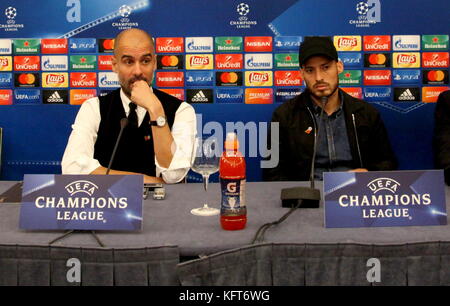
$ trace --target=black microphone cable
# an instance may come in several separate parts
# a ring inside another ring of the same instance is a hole
[[[284,221],[298,208],[299,208],[302,203],[303,199],[300,199],[295,206],[294,206],[285,214],[278,220],[273,222],[267,223],[261,226],[256,233],[251,243],[252,245],[256,242],[264,242],[264,237],[266,230],[273,226],[281,224]],[[319,140],[318,138],[322,123],[324,110],[328,98],[328,96],[321,97],[321,110],[317,134],[317,138],[314,144],[314,152],[316,151],[316,145]],[[311,184],[311,188],[314,188],[314,165],[315,155],[314,153],[311,172],[310,178]]]
[[[295,211],[301,204],[302,200],[298,200],[298,201],[297,205],[293,207],[285,214],[278,220],[274,222],[267,223],[261,226],[256,233],[251,243],[252,245],[256,242],[262,242],[264,239],[264,237],[266,230],[272,226],[280,224],[287,219],[287,217]]]

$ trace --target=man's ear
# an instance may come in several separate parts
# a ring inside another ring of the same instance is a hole
[[[344,70],[344,66],[342,62],[343,61],[337,61],[337,66],[338,74],[342,73]]]
[[[117,73],[117,64],[118,64],[117,60],[115,56],[113,56],[112,59],[112,71],[116,73]]]

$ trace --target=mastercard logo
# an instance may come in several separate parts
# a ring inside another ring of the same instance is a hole
[[[29,73],[27,74],[21,74],[18,78],[19,83],[22,85],[30,85],[35,83],[36,79],[36,78],[33,74],[29,74]]]
[[[368,59],[370,64],[375,65],[381,65],[386,63],[387,59],[387,57],[383,54],[371,54]]]
[[[169,67],[174,67],[178,65],[179,64],[179,60],[177,56],[171,55],[173,56],[163,56],[161,59],[162,66],[163,65]]]
[[[434,82],[439,82],[443,81],[445,77],[445,73],[443,71],[439,70],[428,71],[427,76],[428,80]]]
[[[113,50],[114,48],[114,39],[106,39],[104,40],[102,45],[105,50]]]
[[[223,83],[235,83],[237,82],[239,77],[238,77],[237,73],[233,72],[226,72],[221,74],[220,79]]]

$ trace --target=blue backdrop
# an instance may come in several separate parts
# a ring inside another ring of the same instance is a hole
[[[124,28],[131,26],[145,29],[157,37],[208,37],[231,36],[236,37],[265,36],[275,38],[281,36],[296,36],[302,38],[309,35],[354,36],[381,35],[390,36],[394,45],[394,35],[417,35],[422,40],[428,35],[443,35],[447,37],[446,47],[438,52],[448,53],[450,6],[448,0],[436,0],[431,3],[421,1],[355,0],[277,0],[174,0],[170,1],[154,0],[112,0],[108,1],[50,0],[36,2],[31,0],[3,0],[0,6],[0,39],[35,38],[112,38]],[[14,82],[14,74],[19,74],[12,65],[11,70],[3,69],[0,73],[11,73],[10,82],[0,86],[0,96],[9,90],[13,96],[12,105],[0,105],[0,125],[3,129],[3,146],[1,179],[20,181],[25,173],[60,173],[60,163],[71,127],[80,106],[67,104],[45,104],[42,92],[39,98],[29,102],[22,100],[20,94],[31,94]],[[437,86],[448,86],[448,59],[447,66],[429,68],[446,72],[445,80],[435,83],[424,83],[420,77],[414,84],[398,85],[392,83],[375,87],[389,88],[390,94],[385,99],[372,99],[372,103],[379,109],[389,131],[390,138],[399,160],[401,169],[433,169],[431,141],[433,129],[434,103],[422,103],[422,88]],[[220,103],[219,99],[213,98],[211,103],[194,103],[195,111],[202,116],[203,125],[210,121],[216,121],[225,127],[225,122],[269,122],[273,111],[279,104],[275,96],[280,87],[264,84],[262,88],[271,88],[274,96],[269,104],[247,104],[244,94],[232,103]],[[249,181],[261,180],[260,156],[247,158]],[[394,93],[396,87],[417,89],[414,102],[396,101]],[[381,69],[393,72],[395,68],[391,66],[380,68],[368,67],[361,63],[360,71]],[[361,78],[353,87],[360,88],[362,92],[369,87]],[[214,96],[221,87],[215,83],[202,89],[211,89]],[[16,61],[14,49],[2,52],[0,56],[9,56]],[[421,46],[418,50],[404,50],[400,52],[418,52],[423,56],[426,50]],[[236,88],[242,88],[243,92],[252,87],[244,82]],[[187,92],[185,86],[176,88],[187,98]],[[390,58],[396,51],[391,48],[384,53]],[[352,49],[349,53],[360,53],[364,59],[365,51]],[[40,82],[32,89],[45,90]],[[278,69],[274,65],[267,71],[286,70],[282,68]],[[242,77],[247,69],[243,67],[235,71],[242,71]],[[425,67],[414,68],[423,74]],[[98,93],[108,88],[97,87]],[[97,50],[93,54],[97,56],[103,54]],[[73,90],[69,83],[65,91]],[[274,47],[269,53],[277,55]],[[186,66],[178,71],[186,73]],[[177,53],[183,57],[187,51]],[[235,53],[249,53],[244,50]],[[214,75],[218,70],[213,68]]]

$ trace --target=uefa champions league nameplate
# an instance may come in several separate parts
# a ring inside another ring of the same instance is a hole
[[[19,227],[23,229],[62,230],[109,230],[136,231],[142,229],[142,205],[143,179],[142,175],[24,175]]]
[[[325,227],[329,228],[358,227],[383,227],[447,225],[447,219],[444,177],[442,170],[429,170],[427,171],[405,171],[355,172],[328,172],[324,174]]]

